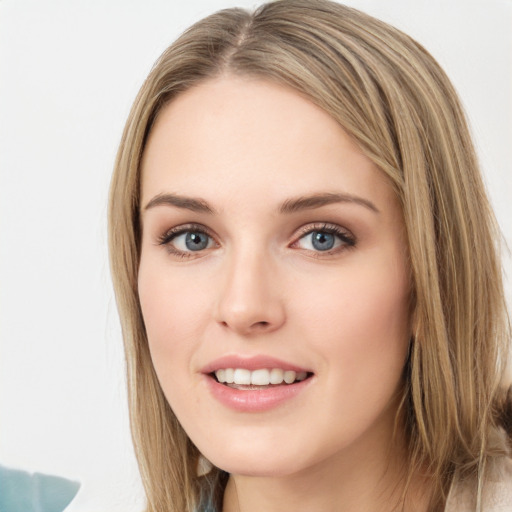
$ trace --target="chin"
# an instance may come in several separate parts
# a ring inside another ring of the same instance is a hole
[[[279,477],[286,477],[299,471],[299,468],[295,467],[291,467],[287,464],[274,463],[273,461],[262,460],[260,455],[259,459],[243,460],[218,460],[218,464],[212,461],[219,468],[231,474],[250,477],[262,477],[260,478],[270,477],[274,478]]]
[[[255,447],[251,450],[230,449],[220,450],[205,450],[204,455],[215,466],[231,474],[255,477],[285,477],[294,474],[299,473],[315,462],[302,458],[298,459],[297,454],[300,450],[292,449],[287,454],[275,447],[266,450]]]

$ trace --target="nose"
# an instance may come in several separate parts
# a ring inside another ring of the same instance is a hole
[[[219,290],[218,299],[215,310],[216,321],[226,328],[230,329],[238,334],[246,336],[261,333],[269,333],[280,328],[285,323],[285,309],[277,277],[277,269],[274,268],[269,259],[260,254],[247,254],[234,256],[225,262],[226,267],[223,278],[223,285]]]

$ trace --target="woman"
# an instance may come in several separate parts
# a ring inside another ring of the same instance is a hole
[[[326,1],[285,0],[266,4],[252,14],[236,9],[223,11],[194,25],[160,57],[142,88],[130,114],[119,151],[111,191],[110,226],[111,262],[125,341],[133,435],[150,511],[355,510],[497,510],[511,503],[509,458],[510,410],[504,379],[509,334],[496,244],[497,230],[483,187],[464,116],[452,86],[432,57],[405,34],[360,12]]]

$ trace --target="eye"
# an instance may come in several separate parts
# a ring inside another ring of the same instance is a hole
[[[174,247],[181,251],[200,251],[210,247],[212,241],[210,237],[204,233],[200,232],[190,232],[188,231],[176,236],[172,238],[172,243]]]
[[[318,226],[308,226],[301,230],[303,234],[292,246],[309,251],[318,252],[323,252],[327,253],[334,252],[355,246],[356,241],[351,233],[336,225],[325,224]]]
[[[187,257],[192,256],[192,253],[199,253],[213,247],[215,244],[213,237],[208,234],[202,226],[181,226],[174,228],[167,232],[159,238],[159,244],[166,246],[170,253],[178,256]]]

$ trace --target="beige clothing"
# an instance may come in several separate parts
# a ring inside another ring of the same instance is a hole
[[[499,457],[489,469],[488,476],[483,487],[482,496],[482,512],[512,512],[512,458],[506,457]],[[459,480],[456,473],[447,501],[445,512],[476,512],[477,480],[475,476],[465,480]]]

